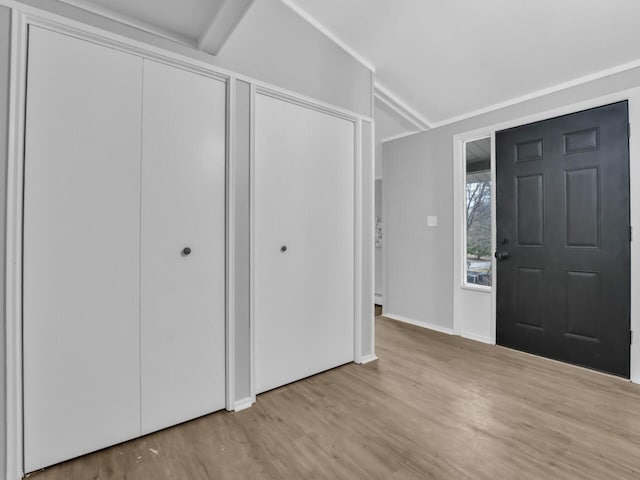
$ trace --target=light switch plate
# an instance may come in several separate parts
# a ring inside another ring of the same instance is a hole
[[[430,227],[436,227],[438,224],[438,217],[436,216],[428,216],[427,219],[427,226]]]

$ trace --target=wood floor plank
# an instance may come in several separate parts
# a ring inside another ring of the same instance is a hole
[[[440,479],[635,479],[640,478],[640,387],[624,380],[499,347],[491,346],[410,326],[379,317],[376,324],[378,361],[362,366],[350,364],[260,395],[254,407],[237,413],[220,412],[31,474],[34,480],[78,479],[176,480],[299,479],[390,479],[395,480]]]

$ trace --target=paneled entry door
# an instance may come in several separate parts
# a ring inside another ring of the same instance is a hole
[[[630,372],[630,236],[628,110],[627,101],[502,131],[496,134],[497,252],[497,344],[627,377]]]

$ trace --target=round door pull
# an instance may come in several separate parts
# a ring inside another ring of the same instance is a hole
[[[508,259],[510,256],[509,252],[505,251],[495,252],[495,258],[500,261],[502,261]]]
[[[185,256],[187,256],[191,254],[191,248],[187,247],[185,247],[182,251],[182,255]]]
[[[284,253],[285,252],[287,251],[287,247],[288,246],[285,245],[281,246],[280,251]]]

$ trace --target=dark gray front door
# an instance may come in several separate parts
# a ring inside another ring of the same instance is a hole
[[[502,131],[496,134],[497,282],[497,344],[627,377],[630,366],[630,237],[628,103],[622,102]]]

